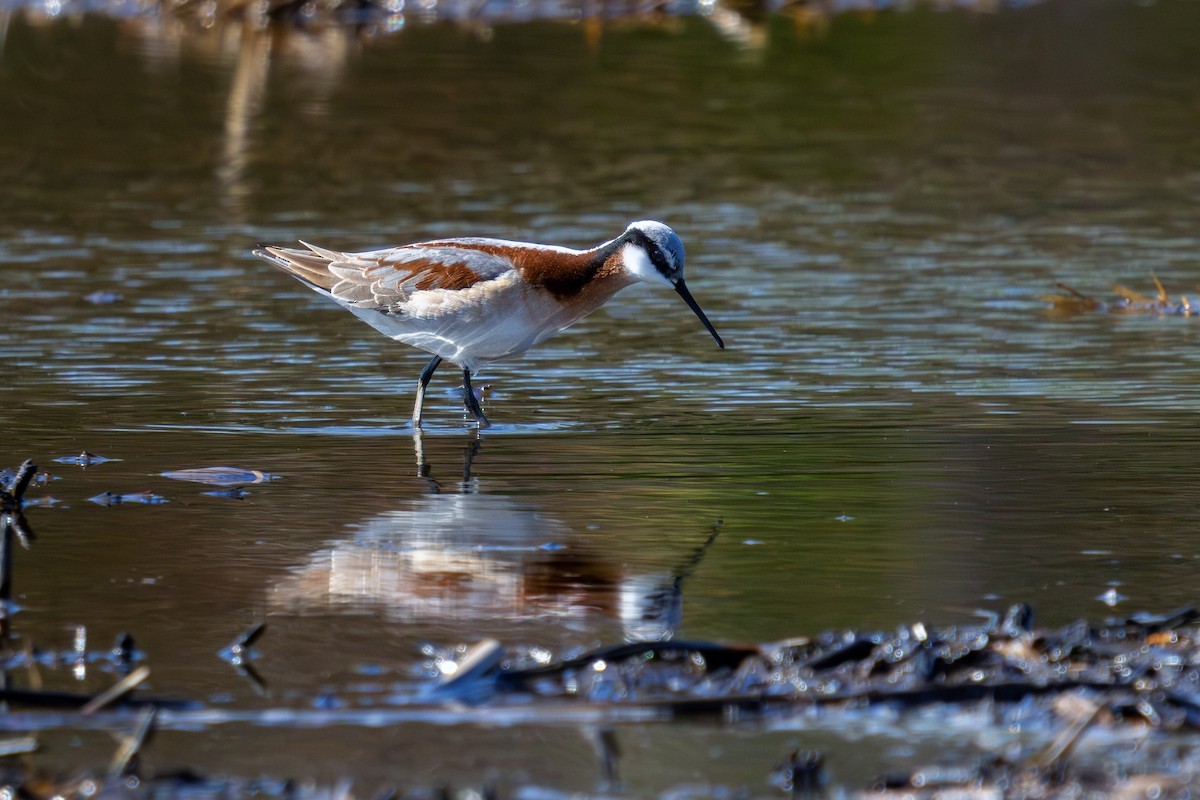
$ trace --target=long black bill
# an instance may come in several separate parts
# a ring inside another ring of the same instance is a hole
[[[697,302],[687,289],[683,280],[679,279],[674,285],[675,290],[682,298],[696,315],[711,334],[715,340],[718,347],[724,350],[724,344],[720,336],[707,318]]]

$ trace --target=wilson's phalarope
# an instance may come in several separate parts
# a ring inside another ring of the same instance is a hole
[[[680,295],[723,349],[723,342],[685,286],[683,275],[685,256],[682,242],[670,227],[655,221],[632,222],[621,236],[587,250],[483,238],[446,239],[354,253],[337,252],[301,242],[307,250],[263,245],[253,253],[342,305],[383,334],[435,355],[420,374],[412,419],[415,428],[421,425],[424,392],[434,372],[444,359],[462,368],[465,406],[482,428],[489,424],[471,387],[471,375],[489,362],[519,354],[597,309],[618,291],[638,281],[669,286]]]

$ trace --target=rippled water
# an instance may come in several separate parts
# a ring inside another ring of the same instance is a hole
[[[957,622],[1016,601],[1033,602],[1046,625],[1112,613],[1098,598],[1110,588],[1126,598],[1116,612],[1172,607],[1197,599],[1197,321],[1181,315],[1050,314],[1043,298],[1061,282],[1103,299],[1115,282],[1152,294],[1156,275],[1174,296],[1196,292],[1200,184],[1195,2],[1055,3],[991,15],[923,10],[835,17],[823,34],[775,17],[732,42],[699,16],[607,25],[414,26],[388,36],[343,30],[257,33],[231,26],[183,33],[169,23],[6,12],[0,59],[0,356],[0,466],[32,457],[60,479],[32,492],[61,502],[27,512],[39,540],[17,556],[15,638],[65,648],[81,624],[98,648],[129,629],[149,656],[156,691],[199,698],[219,709],[385,708],[421,672],[421,643],[442,647],[486,637],[557,650],[644,636],[763,640],[844,627]],[[255,242],[303,239],[350,249],[455,235],[490,235],[582,246],[609,239],[638,217],[669,221],[688,245],[688,283],[729,346],[721,352],[675,295],[637,287],[523,359],[487,368],[489,430],[477,435],[462,414],[451,369],[435,376],[421,438],[407,424],[416,376],[428,357],[392,343],[248,254]],[[468,782],[497,771],[568,789],[595,789],[595,758],[586,725],[382,724],[363,719],[328,730],[280,722],[262,754],[263,729],[230,722],[197,734],[163,732],[159,759],[237,772]],[[790,746],[831,750],[830,772],[853,785],[924,752],[904,732],[918,730],[940,750],[939,720],[861,729],[626,727],[627,782],[648,792],[691,779],[753,786]],[[160,473],[222,464],[278,474],[236,501]],[[261,697],[214,654],[243,628],[268,620],[258,665],[271,691]],[[91,496],[152,491],[168,503],[102,507]],[[51,462],[84,449],[122,460],[85,468]],[[63,737],[65,752],[104,758],[109,744]],[[65,667],[46,680],[76,685]],[[78,689],[108,682],[92,671]]]

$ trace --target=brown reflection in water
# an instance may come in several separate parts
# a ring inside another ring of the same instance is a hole
[[[171,164],[187,163],[189,158],[208,158],[210,143],[215,148],[210,161],[226,220],[237,223],[257,222],[249,206],[264,194],[254,179],[279,168],[292,170],[305,167],[304,155],[271,163],[279,148],[304,148],[306,120],[288,120],[289,126],[260,139],[264,110],[271,103],[269,76],[283,68],[291,73],[274,89],[284,95],[302,87],[295,101],[302,116],[325,118],[331,116],[330,100],[339,89],[349,97],[363,86],[348,87],[346,74],[362,44],[381,40],[417,23],[449,21],[483,39],[490,38],[491,25],[523,19],[571,20],[581,38],[577,49],[599,50],[607,32],[623,28],[658,28],[673,34],[686,32],[686,21],[653,5],[596,3],[573,8],[571,3],[537,3],[517,8],[504,3],[473,4],[448,0],[410,5],[401,12],[386,5],[374,7],[364,23],[343,26],[305,18],[305,27],[267,24],[270,12],[264,4],[203,2],[176,6],[171,13],[121,19],[122,34],[135,41],[151,72],[161,74],[164,86],[186,73],[185,62],[201,60],[230,66],[227,85],[220,95],[224,110],[220,142],[192,139],[169,156]],[[593,127],[586,115],[593,109],[602,123],[607,99],[602,96],[566,123],[552,117],[533,144],[519,146],[516,152],[504,151],[510,142],[526,142],[525,117],[516,123],[502,109],[494,110],[484,101],[455,99],[433,114],[422,108],[421,116],[430,118],[417,125],[404,121],[412,140],[396,150],[395,160],[402,164],[409,152],[417,152],[414,161],[424,162],[439,144],[451,152],[440,172],[478,163],[478,158],[461,157],[446,141],[457,136],[475,143],[474,129],[495,125],[500,161],[542,163],[547,144],[579,127]],[[761,55],[771,42],[763,3],[697,2],[697,15],[743,52]],[[821,32],[830,16],[847,10],[841,3],[791,5],[782,2],[765,10],[791,16],[798,31]],[[27,24],[37,27],[62,19],[49,11],[54,3],[17,11]],[[396,110],[427,100],[431,93],[409,86],[396,89]],[[366,143],[375,137],[373,120],[388,118],[376,111],[363,127],[362,150],[385,152],[379,145]],[[451,125],[449,137],[439,130],[431,146],[420,141],[421,130],[432,130],[444,120]],[[664,149],[702,147],[704,142],[681,133],[678,144],[664,143]],[[703,130],[706,121],[682,119],[678,130]],[[356,154],[344,160],[348,184],[354,180]],[[331,129],[328,123],[310,135],[317,142]],[[539,91],[549,108],[562,100]],[[419,82],[425,89],[446,78],[433,77]],[[759,147],[755,152],[788,151],[790,147]],[[287,177],[260,178],[277,185],[287,183]],[[451,93],[475,97],[451,82]],[[387,96],[393,87],[378,88],[372,97]],[[204,120],[202,104],[189,124]],[[143,121],[148,133],[156,135],[155,124]],[[705,169],[694,169],[681,176],[704,175]],[[356,129],[352,110],[345,128]],[[627,172],[641,174],[648,170],[633,165]],[[692,191],[679,181],[672,181],[682,191]],[[188,77],[182,84],[202,85]],[[178,122],[166,113],[162,122]],[[514,73],[523,82],[531,76]],[[340,141],[331,137],[331,151]],[[746,131],[764,127],[751,123]]]
[[[246,222],[248,207],[254,187],[247,179],[247,171],[253,164],[260,120],[267,93],[272,63],[297,74],[304,86],[304,98],[299,110],[308,116],[321,117],[329,114],[329,98],[334,94],[361,32],[351,27],[327,27],[312,31],[268,26],[262,17],[249,17],[246,21],[231,20],[216,24],[169,17],[132,19],[122,22],[122,32],[134,39],[152,74],[178,71],[185,54],[234,65],[225,103],[220,151],[214,170],[225,210],[233,221]]]
[[[241,29],[240,43],[234,75],[226,107],[221,155],[217,168],[217,175],[222,188],[227,211],[233,216],[240,219],[244,213],[250,189],[245,180],[245,173],[251,152],[253,126],[261,110],[268,73],[271,39],[265,30],[243,25]]]
[[[312,553],[307,564],[269,589],[270,606],[291,612],[366,606],[403,621],[469,620],[485,621],[551,618],[568,623],[573,619],[583,622],[596,615],[618,618],[627,641],[670,639],[681,621],[683,584],[716,538],[717,530],[670,572],[638,574],[614,559],[574,552],[562,540],[569,539],[570,527],[526,502],[503,495],[479,493],[471,466],[482,445],[476,436],[465,449],[461,481],[438,480],[423,457],[421,434],[414,437],[418,474],[429,482],[429,494],[394,510],[382,511],[350,525],[352,534]]]

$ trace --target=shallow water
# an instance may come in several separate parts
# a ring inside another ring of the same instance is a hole
[[[413,25],[389,35],[337,30],[254,33],[231,26],[184,34],[167,22],[6,12],[0,57],[0,355],[0,467],[32,457],[59,479],[30,493],[61,502],[27,512],[39,539],[17,558],[14,638],[66,649],[81,624],[96,648],[129,629],[152,664],[155,691],[203,700],[220,709],[391,708],[422,673],[422,644],[443,647],[487,637],[559,651],[649,635],[764,641],[837,627],[886,628],[917,619],[945,625],[1025,600],[1046,625],[1115,613],[1099,598],[1115,588],[1119,613],[1192,603],[1197,569],[1197,321],[1180,315],[1050,315],[1042,298],[1060,281],[1103,299],[1116,282],[1153,294],[1153,274],[1175,295],[1196,292],[1200,77],[1191,52],[1200,6],[1174,0],[1148,5],[1058,2],[994,14],[921,10],[835,17],[823,33],[779,17],[727,39],[703,16],[619,24]],[[492,429],[476,434],[462,414],[451,369],[435,376],[420,438],[407,425],[416,376],[428,357],[392,343],[248,254],[255,242],[303,239],[350,249],[455,235],[491,235],[583,246],[609,239],[638,217],[669,221],[688,245],[688,283],[729,346],[720,352],[676,296],[636,287],[525,358],[485,370]],[[572,791],[599,786],[588,719],[380,723],[354,715],[326,726],[285,718],[265,728],[234,721],[160,736],[156,762],[238,772],[470,783],[497,772]],[[851,785],[948,745],[937,721],[917,720],[849,726],[621,726],[627,784],[644,793],[695,780],[763,790],[770,765],[798,744],[830,751],[830,772]],[[232,500],[160,473],[222,464],[279,475]],[[215,654],[243,629],[267,619],[257,665],[270,689],[261,696]],[[65,735],[50,759],[106,759],[110,740]],[[152,491],[169,503],[102,507],[91,496]],[[111,677],[59,668],[45,681],[95,690]],[[84,449],[120,460],[84,468],[51,462]]]

